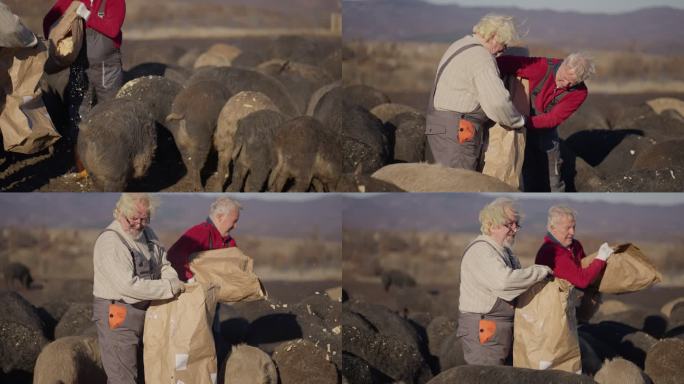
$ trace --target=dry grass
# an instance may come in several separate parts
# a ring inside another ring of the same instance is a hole
[[[343,80],[348,83],[358,83],[370,85],[389,93],[414,92],[428,92],[432,85],[438,62],[449,44],[407,42],[403,43],[389,42],[356,42],[345,43],[346,52],[343,64]],[[592,91],[606,93],[679,92],[684,92],[684,56],[646,54],[634,52],[594,51],[588,53],[596,60],[597,74],[593,80],[588,81],[588,85]],[[570,52],[543,46],[529,46],[530,56],[564,57]]]
[[[43,229],[31,230],[4,228],[0,234],[0,265],[14,261],[23,263],[29,267],[35,279],[49,278],[70,279],[86,279],[91,280],[93,275],[92,250],[95,241],[101,230],[97,229],[76,230],[70,229]],[[326,241],[314,238],[283,238],[252,236],[238,236],[238,244],[243,251],[255,260],[255,269],[262,279],[295,281],[306,280],[340,279],[341,261],[341,246],[340,242]],[[176,231],[159,231],[158,234],[163,245],[168,249],[181,234]]]

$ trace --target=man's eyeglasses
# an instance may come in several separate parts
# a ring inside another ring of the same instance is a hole
[[[150,221],[150,217],[146,216],[147,217],[126,217],[126,221],[127,220],[129,224],[135,223],[139,223],[143,225],[148,224]]]
[[[522,228],[518,221],[515,221],[504,224],[504,227],[508,228],[510,230],[519,230]]]

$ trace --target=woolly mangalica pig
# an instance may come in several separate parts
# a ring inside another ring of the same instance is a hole
[[[106,191],[124,191],[131,178],[139,178],[145,175],[150,166],[155,153],[156,145],[156,130],[153,116],[141,102],[127,98],[109,100],[95,106],[88,115],[86,119],[80,123],[80,128],[77,144],[77,152],[85,168],[88,172],[96,188]]]
[[[165,124],[165,119],[170,112],[173,100],[183,87],[177,82],[160,76],[144,76],[126,82],[117,93],[117,98],[128,97],[139,101],[144,104],[152,114],[155,120],[161,124]]]
[[[314,118],[304,116],[296,118],[285,123],[277,130],[275,140],[276,164],[269,178],[269,190],[273,192],[292,191],[308,191],[312,189],[316,191],[330,191],[334,189],[340,177],[342,160],[341,159],[339,142],[336,134],[323,126]]]
[[[219,114],[230,95],[229,91],[221,84],[213,81],[198,81],[181,90],[174,100],[170,114],[166,118],[167,127],[171,132],[180,152],[187,170],[189,178],[195,191],[202,190],[200,172],[212,147],[213,138]]]
[[[257,70],[262,73],[272,76],[281,82],[286,88],[293,101],[296,105],[301,115],[305,114],[307,108],[307,104],[312,94],[322,86],[329,83],[333,80],[323,69],[310,65],[292,61],[278,59],[274,59],[263,63],[258,66]]]
[[[29,268],[25,265],[21,263],[17,262],[10,262],[5,266],[3,271],[6,284],[8,288],[12,289],[21,288],[25,289],[29,289],[33,281]]]
[[[218,180],[221,187],[212,189],[222,189],[226,179],[230,160],[234,150],[234,143],[236,132],[238,128],[238,122],[245,117],[258,111],[264,110],[279,111],[269,97],[260,92],[248,91],[242,91],[232,96],[225,104],[222,108],[218,118],[216,131],[214,135],[214,145],[218,152]]]
[[[231,191],[260,192],[266,189],[269,175],[275,164],[274,136],[279,126],[285,121],[285,117],[280,113],[272,110],[262,110],[251,114],[239,121],[237,131],[234,138],[235,146],[232,154],[233,170],[230,188]]]
[[[236,94],[242,91],[251,91],[260,92],[269,97],[282,113],[289,117],[298,115],[297,107],[288,93],[286,88],[276,79],[271,76],[255,71],[243,68],[227,67],[204,67],[197,70],[186,83],[186,87],[189,87],[195,83],[203,81],[209,81],[221,84],[232,94]]]

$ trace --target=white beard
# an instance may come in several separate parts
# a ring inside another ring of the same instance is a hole
[[[135,230],[131,228],[129,228],[126,232],[132,239],[136,241],[140,239],[143,233],[143,230]]]

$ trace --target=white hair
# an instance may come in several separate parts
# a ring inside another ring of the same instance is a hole
[[[571,219],[576,221],[576,211],[566,206],[562,205],[555,205],[550,207],[548,213],[547,230],[551,231],[551,228],[553,228],[558,224],[560,220],[566,217],[570,217]]]
[[[567,68],[573,71],[577,78],[577,82],[583,82],[591,77],[596,74],[595,64],[592,58],[587,54],[583,52],[576,52],[568,55],[563,61],[563,65],[567,66]]]
[[[479,35],[486,40],[494,36],[495,36],[495,41],[501,44],[509,45],[513,41],[518,40],[520,36],[517,30],[513,17],[504,15],[492,14],[486,14],[473,28],[473,32]]]
[[[232,212],[238,211],[242,209],[242,206],[236,201],[226,196],[223,196],[218,198],[211,204],[210,209],[209,216],[214,219],[216,216],[221,214],[226,215]]]
[[[512,215],[515,221],[519,221],[523,216],[512,199],[504,197],[496,199],[484,207],[479,214],[479,220],[481,224],[481,230],[482,234],[489,235],[492,227],[503,225],[507,223]]]
[[[114,219],[119,219],[121,214],[125,217],[129,217],[137,213],[138,204],[142,204],[146,208],[151,218],[159,204],[157,198],[145,193],[122,193],[113,211]]]

